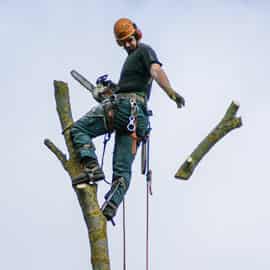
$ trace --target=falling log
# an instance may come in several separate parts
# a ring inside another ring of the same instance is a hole
[[[184,180],[188,180],[192,174],[194,170],[201,160],[211,148],[227,134],[234,129],[241,127],[242,123],[241,117],[236,117],[237,110],[238,110],[240,105],[237,102],[233,101],[227,110],[224,117],[219,123],[209,134],[195,149],[192,153],[184,162],[180,167],[175,175],[175,178]]]

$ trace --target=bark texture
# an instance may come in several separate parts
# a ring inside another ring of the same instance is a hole
[[[97,185],[79,184],[74,187],[78,199],[80,204],[87,227],[91,252],[91,261],[93,270],[110,270],[110,266],[107,235],[107,223],[105,218],[100,210],[100,207],[97,200]],[[54,81],[54,89],[55,93],[56,107],[61,124],[62,130],[69,155],[69,160],[66,156],[55,144],[48,139],[44,140],[45,145],[53,152],[68,173],[72,182],[72,179],[82,173],[82,169],[76,157],[70,135],[70,129],[73,123],[73,121],[70,103],[68,85],[64,82],[58,81]]]
[[[180,167],[175,175],[175,179],[176,178],[184,180],[188,180],[192,174],[194,170],[200,161],[211,148],[220,140],[233,129],[238,128],[242,125],[242,121],[240,117],[235,117],[236,114],[239,107],[238,103],[233,101],[227,110],[224,117],[219,123],[209,134],[195,149],[192,153]]]

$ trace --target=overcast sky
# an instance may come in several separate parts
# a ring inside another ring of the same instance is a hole
[[[269,208],[270,202],[269,143],[270,131],[269,125],[270,15],[270,2],[241,0],[227,1],[163,1],[159,0],[137,1],[92,1],[86,0],[8,1],[2,0],[0,4],[1,62],[1,140],[0,237],[0,269],[46,270],[51,269],[90,269],[90,256],[86,229],[78,202],[67,174],[53,155],[43,144],[44,138],[50,138],[64,151],[66,151],[55,106],[53,87],[53,80],[63,80],[69,84],[73,115],[75,121],[97,103],[89,95],[68,73],[74,68],[93,81],[100,75],[108,73],[113,81],[117,81],[126,54],[114,41],[112,30],[114,22],[121,17],[128,17],[135,21],[143,33],[143,41],[155,49],[174,88],[186,98],[186,107],[180,111],[154,83],[150,105],[155,114],[152,119],[151,158],[151,167],[153,171],[153,195],[150,208],[151,269],[222,270],[229,269],[270,270],[270,217]],[[132,184],[127,196],[127,262],[129,270],[145,269],[145,178],[140,175],[140,154],[134,163]],[[221,119],[232,100],[237,100],[240,104],[238,115],[242,116],[243,127],[233,131],[214,147],[202,161],[189,181],[183,182],[174,178],[174,174],[184,160]],[[109,241],[112,269],[122,269],[122,209],[120,208],[116,219],[117,227],[108,226]],[[110,178],[113,141],[109,145],[105,163],[105,173]],[[108,186],[102,182],[99,186],[99,198],[101,203]],[[102,137],[95,141],[99,155],[102,148]]]

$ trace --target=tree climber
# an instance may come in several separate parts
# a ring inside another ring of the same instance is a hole
[[[90,111],[73,124],[71,131],[72,140],[79,159],[84,171],[84,176],[74,180],[73,183],[78,184],[88,182],[93,183],[106,178],[102,169],[99,165],[92,139],[103,134],[115,132],[115,142],[113,154],[113,171],[111,188],[105,196],[105,202],[102,208],[103,213],[107,220],[112,220],[128,189],[131,178],[131,169],[139,143],[146,134],[148,130],[148,119],[147,102],[150,97],[153,78],[179,108],[185,105],[185,99],[173,90],[166,74],[162,68],[155,52],[150,46],[140,42],[142,35],[141,31],[137,27],[130,19],[124,18],[117,20],[114,26],[114,34],[118,45],[124,48],[128,55],[122,68],[119,81],[111,96]],[[100,96],[97,90],[96,99]]]

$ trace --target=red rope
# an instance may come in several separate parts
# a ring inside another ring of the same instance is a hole
[[[125,199],[123,199],[123,270],[126,270],[126,226],[125,221],[126,217],[125,208]]]
[[[149,190],[150,186],[148,185],[151,183],[147,182],[146,189],[146,270],[149,270]]]

